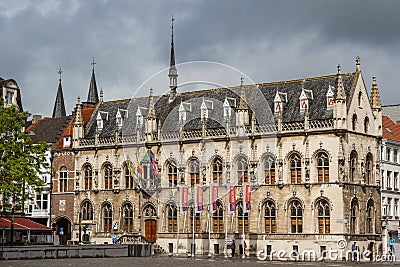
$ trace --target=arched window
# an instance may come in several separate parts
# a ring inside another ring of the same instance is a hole
[[[177,209],[176,205],[172,204],[168,204],[166,208],[167,216],[167,220],[168,220],[167,224],[168,228],[167,231],[170,232],[177,232]]]
[[[353,114],[352,121],[352,130],[355,131],[356,131],[357,127],[357,115],[355,114]]]
[[[329,161],[328,157],[326,153],[321,153],[318,155],[317,162],[318,178],[318,182],[321,183],[325,182],[329,182]]]
[[[125,184],[125,188],[128,189],[133,189],[135,185],[134,186],[133,169],[132,163],[129,163],[124,165],[124,170]]]
[[[218,157],[214,159],[212,168],[212,177],[213,183],[217,183],[220,185],[222,185],[222,177],[223,169],[222,160]]]
[[[217,208],[215,212],[213,214],[213,232],[217,232],[216,233],[225,231],[224,230],[224,214],[223,207],[222,203],[218,200],[216,204],[217,204]]]
[[[264,203],[264,211],[265,229],[265,233],[276,233],[276,211],[275,204],[270,200],[269,200]]]
[[[243,231],[243,225],[244,227],[244,231],[247,232],[249,231],[248,219],[248,212],[243,210],[243,201],[239,201],[237,205],[236,204],[237,214],[238,228],[238,232],[242,233]]]
[[[303,231],[303,209],[300,201],[295,199],[290,202],[289,207],[290,217],[291,233],[302,233]]]
[[[361,107],[362,105],[362,92],[360,91],[358,95],[358,106]]]
[[[169,161],[167,171],[168,169],[168,175],[169,187],[176,187],[178,183],[177,169],[176,165]]]
[[[372,154],[368,153],[366,157],[365,170],[365,179],[367,184],[373,184],[373,176],[372,178],[373,170],[372,172],[373,167],[373,163]]]
[[[353,150],[350,155],[350,172],[349,174],[350,182],[355,182],[355,178],[356,174],[358,161],[357,156],[357,152]]]
[[[84,220],[93,220],[93,207],[90,201],[86,200],[81,204],[81,219]]]
[[[297,154],[295,154],[290,157],[290,171],[291,183],[301,183],[301,159],[299,155]]]
[[[359,206],[357,198],[353,198],[352,203],[351,201],[350,219],[350,233],[353,234],[357,234],[358,232],[358,221],[357,221],[359,210]]]
[[[264,162],[265,183],[266,184],[275,184],[275,161],[273,157],[271,156],[269,157],[267,157]]]
[[[68,182],[68,172],[67,168],[63,166],[63,167],[60,168],[59,175],[59,192],[67,192],[68,190],[68,186],[67,188]]]
[[[109,203],[105,203],[102,208],[103,222],[103,231],[106,232],[111,232],[112,228],[112,208],[110,204]]]
[[[190,222],[189,229],[191,233],[193,230],[193,222],[195,227],[195,232],[200,232],[200,222],[201,216],[200,218],[200,213],[195,213],[194,210],[193,205],[190,209]],[[193,220],[194,218],[194,222]]]
[[[316,205],[317,216],[318,220],[318,232],[321,233],[330,233],[330,206],[328,202],[324,199],[323,199],[319,201],[318,201]]]
[[[123,207],[123,224],[124,222],[123,228],[125,232],[133,232],[133,221],[134,217],[133,208],[132,204],[128,203],[125,203]]]
[[[89,165],[85,165],[83,169],[84,169],[84,189],[87,190],[91,190],[92,188],[93,179],[92,172],[92,167]]]
[[[200,184],[200,168],[199,161],[196,159],[191,159],[189,163],[189,169],[190,175],[191,187],[192,187],[196,184]]]
[[[365,117],[364,122],[364,132],[367,133],[369,132],[369,126],[370,122],[369,124],[369,118],[367,117]]]
[[[108,163],[104,165],[103,169],[104,185],[104,189],[109,190],[107,189],[112,189],[112,168],[111,164],[108,164]]]
[[[245,183],[249,182],[248,175],[248,166],[247,161],[245,157],[240,157],[237,161],[237,171],[238,181],[238,185],[243,185],[241,184]]]
[[[374,230],[374,203],[372,199],[369,199],[367,203],[366,220],[366,233],[372,233],[376,232]]]

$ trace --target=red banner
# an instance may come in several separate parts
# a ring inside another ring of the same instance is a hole
[[[246,211],[249,211],[251,208],[251,204],[250,206],[251,200],[251,190],[252,188],[250,184],[245,184],[243,190],[245,194],[244,197],[244,202],[243,204]]]
[[[211,198],[210,201],[211,202],[210,209],[211,212],[215,212],[217,209],[218,190],[218,185],[214,184],[211,184],[210,189]]]
[[[236,206],[236,187],[234,186],[230,186],[229,196],[230,212],[235,212]]]
[[[186,212],[188,209],[188,187],[186,186],[182,186],[181,189],[181,208],[182,212]]]
[[[196,195],[195,199],[196,213],[201,213],[203,210],[203,186],[199,185],[196,185]]]

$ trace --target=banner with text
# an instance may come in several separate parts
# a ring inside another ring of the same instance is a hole
[[[201,213],[203,210],[203,186],[201,185],[195,185],[195,209],[196,213]]]

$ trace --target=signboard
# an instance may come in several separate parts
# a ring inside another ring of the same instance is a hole
[[[113,231],[118,231],[118,221],[113,221],[112,226]]]
[[[212,213],[216,211],[217,209],[218,190],[218,185],[215,184],[211,184],[210,188],[210,212]]]

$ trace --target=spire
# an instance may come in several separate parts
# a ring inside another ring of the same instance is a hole
[[[153,92],[153,88],[150,88],[149,103],[149,105],[148,110],[149,108],[148,117],[151,118],[156,118],[155,103],[154,104]]]
[[[337,69],[338,69],[336,81],[335,100],[346,100],[346,94],[344,89],[343,80],[341,74],[341,68],[340,64],[338,64]]]
[[[372,109],[376,109],[381,110],[381,103],[380,98],[376,81],[376,77],[374,76],[373,76],[373,80],[371,92],[370,102]]]
[[[95,77],[94,66],[96,64],[93,57],[92,66],[92,72],[91,81],[90,83],[88,95],[87,102],[96,104],[100,101],[99,100],[97,89],[97,86]]]
[[[170,86],[169,84],[170,90],[170,101],[173,101],[176,96],[177,82],[177,76],[178,78],[177,70],[175,64],[175,60],[174,45],[173,24],[175,19],[172,15],[171,22],[171,50],[170,61],[169,74],[168,74],[170,81]]]
[[[61,67],[58,72],[59,76],[59,82],[58,89],[54,106],[53,111],[52,118],[60,117],[62,116],[66,116],[66,112],[63,94],[61,80],[61,76],[62,72]]]
[[[247,102],[246,100],[246,96],[243,83],[245,78],[241,77],[241,81],[239,95],[238,103],[237,108],[239,110],[247,110],[248,108]]]
[[[173,28],[173,23],[175,19],[172,14],[171,23],[171,45],[170,49],[171,47],[170,58],[170,67],[175,66],[175,62],[174,45],[174,37],[173,33],[174,35]]]

